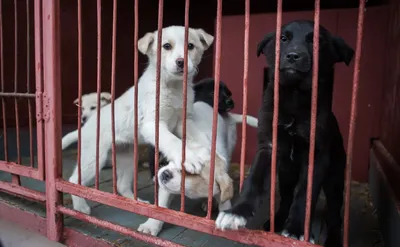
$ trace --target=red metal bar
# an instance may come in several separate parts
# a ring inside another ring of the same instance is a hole
[[[309,156],[309,160],[307,180],[307,195],[305,215],[304,232],[304,241],[309,241],[310,231],[311,214],[312,194],[312,190],[314,169],[315,147],[315,140],[316,124],[317,112],[318,90],[319,51],[320,15],[320,0],[315,0],[314,30],[313,37],[313,64],[312,87],[311,117],[310,122],[310,135]]]
[[[77,0],[77,14],[78,36],[78,105],[81,106],[82,104],[82,4],[81,0]],[[78,184],[81,185],[81,130],[82,126],[81,121],[82,115],[82,111],[80,107],[78,107],[78,121],[77,123],[78,127],[77,158],[78,180]]]
[[[74,210],[65,207],[59,206],[58,211],[64,214],[75,218],[101,227],[110,230],[118,232],[125,235],[129,236],[138,240],[153,244],[157,246],[164,246],[168,247],[173,246],[183,246],[170,241],[161,239],[150,235],[140,233],[132,230],[132,229],[116,224],[90,216]]]
[[[79,185],[68,182],[62,179],[59,179],[56,184],[58,190],[65,193],[71,194],[106,205],[117,208],[148,217],[161,220],[169,223],[213,235],[221,237],[242,243],[247,244],[263,246],[280,247],[305,247],[318,246],[307,242],[300,242],[291,238],[287,238],[274,234],[268,232],[242,229],[237,231],[220,231],[215,228],[215,221],[181,212],[144,203],[127,198]]]
[[[4,45],[3,38],[3,18],[2,7],[3,3],[2,0],[0,0],[0,66],[1,72],[0,76],[1,84],[1,92],[3,93],[5,88],[4,87],[5,83],[4,76],[4,54],[3,43]],[[8,147],[7,134],[7,130],[6,115],[7,117],[6,110],[6,103],[4,98],[1,98],[2,105],[3,131],[3,140],[4,152],[5,160],[8,161]]]
[[[116,156],[115,133],[115,80],[115,74],[116,52],[116,41],[117,19],[117,0],[113,0],[113,19],[112,42],[112,50],[111,73],[111,111],[112,117],[111,121],[112,127],[112,162],[113,184],[113,193],[117,195],[117,188],[116,184],[117,180],[116,165]]]
[[[344,247],[348,247],[349,231],[350,209],[351,183],[352,162],[353,156],[354,140],[356,123],[357,111],[357,105],[359,82],[360,65],[362,50],[362,45],[364,22],[365,0],[360,0],[359,5],[358,19],[357,30],[357,37],[353,78],[352,98],[350,119],[349,128],[349,133],[347,151],[346,167],[345,176],[345,203],[344,210],[343,243]]]
[[[17,0],[15,0],[14,3],[14,93],[18,92],[18,21]],[[14,98],[15,119],[16,123],[16,131],[17,153],[17,163],[21,165],[21,153],[20,148],[21,150],[20,139],[19,118],[19,106],[17,98]],[[13,183],[20,185],[21,183],[19,176],[13,174],[12,179]]]
[[[96,140],[96,162],[95,183],[95,188],[99,190],[99,171],[100,173],[99,164],[99,156],[100,126],[100,122],[101,124],[100,117],[101,119],[100,113],[101,103],[100,105],[101,97],[100,99],[101,87],[101,34],[102,36],[101,27],[101,0],[97,0],[97,119]]]
[[[137,200],[137,191],[138,171],[138,93],[139,89],[138,84],[138,52],[139,54],[138,47],[138,40],[139,18],[139,13],[138,8],[139,0],[135,0],[134,5],[134,84],[135,88],[134,93],[134,145],[134,182],[133,186],[134,190],[134,200]]]
[[[245,21],[244,44],[244,61],[243,84],[243,102],[242,115],[243,113],[242,120],[242,135],[241,148],[240,171],[240,190],[241,192],[244,180],[244,168],[245,164],[246,150],[247,124],[245,124],[247,121],[247,109],[248,97],[247,99],[248,93],[247,88],[248,84],[248,80],[249,58],[249,44],[250,22],[250,0],[245,0]]]
[[[42,72],[43,74],[42,53],[42,5],[40,0],[34,0],[34,21],[35,27],[34,31],[35,43],[35,72],[36,104],[36,108],[37,120],[36,125],[37,141],[37,155],[38,171],[38,175],[37,179],[42,180],[44,179],[44,166],[45,162],[44,155],[44,129],[42,116],[43,110],[43,79]]]
[[[57,206],[62,204],[61,195],[56,189],[56,179],[61,178],[62,169],[61,142],[61,113],[61,102],[60,60],[60,52],[59,19],[59,1],[43,1],[43,36],[44,58],[44,81],[45,93],[48,103],[45,103],[45,115],[46,139],[45,143],[46,153],[46,209],[47,231],[47,236],[50,240],[59,241],[62,235],[63,225],[63,217],[57,211]]]
[[[26,6],[27,24],[26,22],[27,27],[27,31],[26,35],[27,41],[27,55],[26,59],[27,63],[27,93],[31,93],[30,84],[30,7],[29,0],[26,0]],[[33,144],[33,139],[32,132],[33,134],[32,117],[32,104],[31,100],[28,99],[28,109],[29,129],[29,140],[30,160],[30,167],[34,168],[34,163]]]
[[[161,49],[162,37],[163,15],[163,6],[164,2],[163,0],[159,0],[158,11],[158,28],[157,53],[156,76],[156,88],[155,123],[155,174],[158,175],[159,163],[159,112],[160,92],[160,81],[161,69],[160,71],[161,65]],[[155,187],[155,205],[158,206],[158,179],[155,179],[155,184],[154,189]]]
[[[184,63],[183,86],[183,102],[182,117],[183,115],[182,124],[182,160],[181,167],[182,165],[181,188],[181,206],[180,211],[184,213],[185,203],[185,183],[186,173],[184,165],[185,160],[186,156],[186,131],[187,109],[187,87],[188,65],[188,45],[189,23],[189,18],[190,0],[185,0],[185,29],[184,52]]]
[[[279,75],[280,53],[280,43],[282,20],[282,0],[278,0],[277,3],[276,31],[275,50],[275,57],[274,80],[274,107],[272,129],[273,133],[272,137],[272,145],[271,168],[271,175],[270,206],[270,230],[272,233],[275,232],[274,226],[275,218],[275,209],[276,177],[276,173],[277,151],[278,129],[279,107]]]
[[[35,94],[31,93],[19,93],[9,92],[11,93],[7,92],[0,92],[0,97],[4,98],[8,97],[17,98],[27,98],[27,99],[31,98],[35,98],[36,96]]]
[[[45,202],[46,198],[45,193],[40,192],[23,187],[15,184],[2,181],[0,181],[0,190],[4,191],[5,192],[14,194],[18,196],[21,196],[30,200],[32,200],[40,202]]]
[[[41,175],[40,177],[39,171],[34,168],[28,167],[18,164],[14,162],[2,161],[0,161],[0,170],[10,173],[26,177],[28,177],[36,179],[41,180]]]
[[[218,102],[220,79],[220,67],[221,47],[222,13],[222,0],[217,0],[217,14],[216,21],[217,19],[216,28],[216,42],[214,72],[215,73],[214,78],[214,97],[213,102],[214,106],[218,106]],[[208,201],[207,214],[206,218],[211,220],[212,205],[214,181],[216,149],[216,136],[218,117],[218,107],[213,107],[213,114],[212,137],[211,151],[210,172],[210,180],[208,194]]]

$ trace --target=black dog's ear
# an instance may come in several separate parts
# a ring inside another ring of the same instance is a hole
[[[258,58],[260,54],[263,53],[263,50],[266,45],[276,36],[275,32],[271,32],[267,34],[264,38],[257,46],[257,56]]]
[[[343,62],[348,66],[350,63],[352,59],[354,54],[354,50],[348,45],[345,42],[342,38],[338,37],[333,37],[333,44],[334,48],[337,58],[335,62]]]

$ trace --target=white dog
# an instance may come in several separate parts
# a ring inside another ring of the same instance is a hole
[[[184,30],[183,26],[170,26],[162,30],[160,93],[159,147],[169,160],[180,166],[181,162],[181,139],[183,98],[182,92],[183,84]],[[149,62],[148,66],[140,78],[138,83],[139,143],[149,143],[155,146],[155,111],[157,44],[158,35],[156,31],[147,34],[138,41],[138,48],[140,52],[147,55]],[[188,63],[187,131],[187,139],[197,141],[203,145],[209,143],[208,137],[198,130],[192,119],[194,93],[192,87],[193,78],[197,71],[197,67],[201,60],[203,53],[212,43],[214,38],[203,30],[189,28]],[[135,86],[131,88],[115,100],[115,140],[118,147],[125,144],[132,145],[134,141],[134,94]],[[82,166],[82,185],[87,185],[95,176],[97,114],[93,114],[82,128],[81,162]],[[100,170],[104,167],[112,145],[111,118],[111,105],[106,105],[101,109],[100,120],[99,164]],[[208,147],[197,148],[196,153],[189,149],[186,150],[186,158],[184,165],[187,171],[194,174],[199,173],[205,162],[205,156],[209,161],[210,151]],[[132,181],[133,172],[123,172],[133,165],[118,162],[117,172],[118,181]],[[84,199],[76,196],[72,196],[73,205],[74,209],[90,215],[90,208]],[[117,182],[118,193],[126,197],[133,197],[132,183]],[[78,183],[78,172],[76,167],[69,181],[73,183]]]
[[[96,114],[97,104],[97,94],[98,93],[95,92],[83,95],[82,96],[81,104],[80,106],[78,105],[79,101],[79,98],[75,99],[73,103],[77,105],[80,108],[81,112],[81,122],[82,126],[95,112]],[[78,130],[75,130],[70,132],[62,138],[62,151],[73,143],[78,141]],[[100,97],[100,106],[101,108],[106,105],[110,103],[111,99],[111,94],[107,92],[101,92]]]
[[[242,122],[242,115],[235,114],[229,113],[218,114],[217,134],[215,170],[214,187],[213,195],[217,201],[219,211],[224,211],[231,208],[231,204],[230,200],[233,196],[233,184],[231,179],[228,174],[232,155],[236,144],[237,134],[237,123]],[[176,164],[171,162],[166,166],[162,167],[157,174],[160,186],[158,196],[159,206],[164,207],[168,207],[171,200],[171,195],[176,194],[180,194],[181,182],[181,170],[176,168]],[[209,161],[199,175],[187,174],[185,181],[185,195],[191,199],[208,197],[208,192],[210,167]],[[208,136],[210,141],[208,145],[211,147],[213,109],[209,104],[199,101],[194,104],[194,112],[193,119],[200,130]],[[161,230],[164,222],[162,221],[150,218],[144,223],[139,226],[138,231],[157,236]],[[258,123],[257,119],[251,116],[247,116],[247,122],[250,126],[257,127]],[[192,144],[190,141],[186,144],[190,147]],[[222,103],[227,100],[221,99]],[[224,94],[220,92],[222,98]]]

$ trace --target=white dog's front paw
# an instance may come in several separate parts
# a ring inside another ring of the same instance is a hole
[[[186,153],[186,158],[184,164],[185,169],[188,173],[195,174],[199,174],[204,165],[204,160],[200,158],[200,157],[190,150],[187,150]],[[176,168],[180,170],[181,168],[181,157],[178,162],[174,162]]]
[[[218,229],[225,230],[229,230],[229,229],[233,230],[237,230],[240,228],[244,228],[247,222],[247,221],[244,217],[229,213],[221,212],[220,212],[216,220],[216,226]]]
[[[157,236],[161,230],[162,226],[162,225],[150,221],[151,219],[144,223],[140,225],[139,224],[138,231],[146,234],[150,234],[154,236]]]

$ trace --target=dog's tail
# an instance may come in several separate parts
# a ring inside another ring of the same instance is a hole
[[[246,117],[246,123],[251,126],[255,128],[259,127],[258,126],[258,119],[252,116],[248,115]],[[242,123],[242,117],[243,115],[241,114],[229,113],[232,118],[233,118],[236,123]]]
[[[66,135],[62,138],[62,150],[63,150],[78,140],[78,130],[75,130],[71,132]]]

